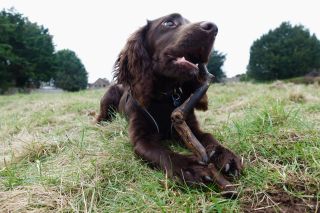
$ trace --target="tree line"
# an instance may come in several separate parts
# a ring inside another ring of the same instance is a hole
[[[49,33],[48,29],[35,23],[30,22],[26,17],[12,9],[7,11],[3,9],[0,13],[0,92],[3,92],[10,87],[17,87],[21,88],[28,87],[32,87],[36,88],[40,86],[41,82],[46,82],[53,81],[56,86],[65,90],[76,91],[87,87],[88,75],[84,66],[73,50],[66,50],[55,51],[52,37]]]

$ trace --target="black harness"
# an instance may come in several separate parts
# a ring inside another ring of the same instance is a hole
[[[181,87],[177,87],[179,88],[174,88],[173,90],[166,92],[161,92],[159,96],[159,97],[156,98],[156,101],[163,102],[163,101],[168,102],[172,102],[172,104],[175,108],[181,105],[182,103],[182,98],[183,92]],[[132,99],[134,105],[141,110],[141,111],[149,121],[150,122],[154,124],[155,130],[159,133],[160,133],[160,129],[158,124],[156,120],[152,114],[136,100],[133,96],[131,92],[131,90],[129,90],[126,99],[126,104],[131,96],[131,100]]]

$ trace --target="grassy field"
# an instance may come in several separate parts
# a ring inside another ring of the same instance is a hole
[[[98,111],[98,103],[104,91],[95,90],[72,93],[45,94],[37,93],[28,95],[0,96],[0,212],[169,212],[318,212],[320,203],[320,85],[305,86],[276,82],[272,84],[239,84],[211,85],[209,92],[210,101],[209,112],[198,112],[203,128],[212,133],[224,144],[240,155],[244,157],[246,166],[242,177],[237,181],[239,196],[232,200],[222,198],[214,186],[206,186],[195,188],[179,184],[169,179],[161,172],[150,168],[140,159],[134,155],[128,138],[127,123],[124,118],[118,117],[111,123],[100,126],[92,124],[92,111]]]

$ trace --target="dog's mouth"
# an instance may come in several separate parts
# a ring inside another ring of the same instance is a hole
[[[184,56],[180,57],[176,57],[173,61],[174,64],[184,67],[191,69],[197,69],[198,71],[198,65],[199,63],[192,62],[192,61]]]
[[[203,56],[199,54],[195,55],[189,54],[182,55],[184,54],[176,54],[179,56],[175,56],[171,54],[168,54],[168,56],[170,60],[174,64],[187,69],[194,69],[199,70],[198,65],[201,63],[206,63],[208,59],[207,60],[208,56]]]

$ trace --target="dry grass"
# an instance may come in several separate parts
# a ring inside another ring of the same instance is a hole
[[[28,186],[18,187],[13,190],[8,191],[0,192],[0,206],[1,212],[53,212],[62,211],[67,206],[68,200],[56,190],[51,187],[47,187],[34,185],[32,186]]]
[[[301,103],[305,102],[306,100],[305,96],[301,93],[299,92],[293,92],[295,93],[291,93],[289,96],[289,100],[294,102]]]

